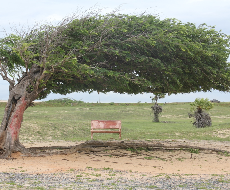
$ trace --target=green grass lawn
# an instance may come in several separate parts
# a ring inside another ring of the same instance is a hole
[[[122,139],[138,140],[159,139],[185,139],[230,141],[230,103],[225,103],[215,104],[213,109],[209,111],[212,121],[212,126],[205,128],[195,128],[192,124],[193,119],[188,117],[188,112],[190,112],[190,107],[189,103],[174,103],[160,104],[163,108],[159,123],[152,122],[153,116],[151,109],[152,104],[146,103],[125,104],[107,103],[84,103],[80,102],[72,105],[69,104],[65,106],[39,103],[37,106],[28,108],[25,113],[20,135],[21,142],[32,141],[52,141],[56,140],[73,141],[81,141],[90,140],[90,126],[91,120],[122,120]],[[94,133],[94,140],[100,140],[119,139],[119,134],[102,134]],[[1,105],[0,110],[0,117],[3,118],[4,109],[4,105]]]

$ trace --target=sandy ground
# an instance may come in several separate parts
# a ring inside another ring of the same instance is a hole
[[[90,152],[79,152],[67,155],[57,155],[42,157],[26,157],[17,152],[12,155],[13,159],[7,160],[0,160],[0,172],[15,172],[38,173],[53,173],[64,172],[74,170],[78,170],[83,171],[89,168],[97,169],[106,168],[111,168],[114,170],[138,172],[153,174],[165,173],[166,174],[226,174],[230,174],[230,155],[218,154],[212,151],[201,151],[198,153],[192,153],[188,151],[181,150],[171,151],[162,150],[150,151],[140,151],[139,154],[134,153],[129,150],[117,150],[112,150],[94,153]],[[161,143],[167,146],[184,145],[188,145],[196,147],[214,148],[224,150],[230,152],[230,142],[194,141],[186,141],[182,140],[172,141],[162,141]],[[23,144],[27,147],[40,146],[73,146],[80,143],[68,142],[53,142],[50,143]]]

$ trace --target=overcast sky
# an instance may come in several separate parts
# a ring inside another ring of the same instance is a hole
[[[5,31],[9,33],[12,27],[20,28],[34,25],[36,23],[51,22],[58,21],[65,17],[83,10],[96,9],[101,8],[103,13],[107,13],[119,8],[121,13],[136,14],[146,12],[155,15],[159,15],[161,19],[168,18],[175,18],[182,21],[183,23],[190,22],[194,23],[198,26],[200,24],[205,23],[211,26],[215,26],[218,31],[220,30],[224,33],[230,35],[230,0],[115,0],[68,0],[0,0],[0,4],[1,8],[0,13],[0,38],[4,37]],[[150,98],[151,94],[141,94],[137,95],[117,94],[111,93],[103,94],[91,93],[93,94],[83,93],[75,93],[64,96],[57,94],[50,94],[45,100],[67,97],[88,102],[124,102],[128,103],[141,101],[142,102],[151,102]],[[197,93],[181,94],[168,96],[159,102],[191,102],[195,100],[195,98],[202,98],[217,99],[226,102],[230,102],[229,98],[230,94],[216,91],[206,93],[201,92]],[[9,95],[8,90],[8,83],[0,79],[0,87],[1,91],[0,96],[0,100],[7,100]]]

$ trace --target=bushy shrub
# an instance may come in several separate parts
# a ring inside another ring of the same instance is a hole
[[[55,106],[72,106],[80,104],[83,104],[84,102],[84,101],[72,99],[70,98],[59,98],[61,99],[57,99],[49,100],[44,102],[40,102],[40,103],[36,105],[38,106],[52,106],[50,107]]]
[[[193,111],[198,110],[200,111],[205,110],[209,110],[213,108],[213,103],[212,103],[206,98],[207,99],[201,98],[196,98],[194,102],[190,104],[191,106],[191,110]]]
[[[195,121],[194,120],[193,125],[197,127],[198,128],[203,128],[207,126],[211,126],[212,124],[211,118],[208,113],[207,113],[203,110],[209,110],[213,108],[213,104],[206,98],[207,99],[201,98],[196,98],[194,102],[190,104],[191,106],[191,111],[195,112],[193,114],[189,113],[189,117],[194,117]]]

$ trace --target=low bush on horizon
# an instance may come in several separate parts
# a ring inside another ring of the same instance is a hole
[[[79,104],[83,104],[84,102],[84,101],[72,99],[73,98],[62,98],[58,99],[54,99],[46,101],[36,102],[36,106],[42,107],[46,106],[50,107],[65,106],[75,106]]]

